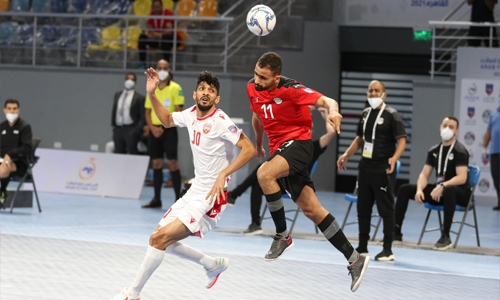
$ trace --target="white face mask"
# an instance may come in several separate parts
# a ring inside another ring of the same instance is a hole
[[[370,106],[374,109],[378,108],[383,101],[382,96],[385,94],[383,93],[381,97],[369,98],[368,96],[367,99],[368,101]]]
[[[130,80],[126,80],[124,83],[124,85],[125,89],[130,90],[134,89],[135,85],[135,82],[134,81],[129,79]]]
[[[448,141],[453,138],[454,134],[452,130],[448,127],[447,127],[442,130],[441,130],[440,134],[443,141]]]
[[[17,120],[18,116],[18,114],[7,113],[6,116],[7,120],[11,123],[13,123]]]
[[[159,78],[162,81],[166,80],[169,75],[169,72],[167,71],[162,70],[158,72]]]

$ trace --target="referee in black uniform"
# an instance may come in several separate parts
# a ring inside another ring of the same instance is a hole
[[[0,124],[0,155],[2,159],[0,166],[0,179],[1,183],[0,192],[0,208],[7,199],[6,189],[9,183],[11,175],[24,175],[27,170],[27,156],[31,154],[32,148],[32,130],[30,125],[19,117],[20,108],[18,100],[12,99],[6,99],[4,106],[4,112],[7,120]]]
[[[384,100],[387,96],[384,85],[381,81],[373,80],[368,87],[367,95],[370,106],[364,110],[358,126],[357,135],[347,150],[337,161],[338,169],[344,170],[349,157],[353,155],[358,149],[362,149],[362,156],[358,169],[358,200],[357,205],[359,228],[359,244],[356,250],[360,253],[368,253],[367,247],[371,224],[372,209],[375,199],[380,217],[383,219],[384,233],[383,251],[375,256],[375,260],[386,261],[395,260],[391,249],[394,229],[394,189],[396,177],[395,165],[406,147],[406,131],[401,117],[395,109],[385,104]]]

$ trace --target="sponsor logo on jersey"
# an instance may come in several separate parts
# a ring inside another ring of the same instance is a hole
[[[280,98],[274,98],[273,100],[276,104],[280,104],[284,101]]]
[[[228,129],[230,132],[234,134],[238,132],[238,128],[234,125],[232,125],[228,127]]]
[[[493,92],[493,84],[486,84],[485,89],[486,94],[490,97]]]
[[[309,88],[305,88],[304,91],[305,92],[306,92],[311,94],[315,92],[313,90]]]
[[[225,118],[223,114],[219,114],[219,116],[221,119],[225,120]]]
[[[190,224],[194,223],[195,222],[196,222],[195,218],[192,217],[190,221]]]
[[[203,126],[203,132],[204,134],[208,134],[210,131],[212,127],[212,124],[210,123],[204,123]]]

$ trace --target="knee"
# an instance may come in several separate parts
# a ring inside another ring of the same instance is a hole
[[[273,180],[275,181],[277,179],[271,173],[269,168],[264,164],[259,168],[257,172],[257,177],[260,184],[265,183],[270,181]]]
[[[162,169],[163,167],[163,159],[153,159],[152,161],[152,165],[153,169]]]
[[[178,162],[176,159],[169,159],[171,160],[167,160],[169,168],[172,171],[177,171],[179,169]]]
[[[151,234],[149,242],[149,245],[155,248],[160,250],[164,250],[167,248],[167,244],[168,242],[166,238],[165,234],[163,234],[158,230]]]

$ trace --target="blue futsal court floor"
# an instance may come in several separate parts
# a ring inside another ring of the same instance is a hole
[[[358,292],[352,293],[345,259],[321,235],[316,235],[312,224],[305,216],[300,215],[293,233],[295,246],[277,261],[267,263],[263,258],[273,240],[268,235],[246,236],[240,233],[250,224],[249,193],[237,199],[236,205],[227,208],[217,228],[202,239],[191,237],[185,243],[214,256],[227,256],[230,261],[228,270],[221,275],[216,285],[210,290],[204,289],[205,276],[203,267],[167,254],[162,264],[146,285],[141,296],[141,300],[196,299],[232,300],[237,299],[406,299],[500,299],[500,213],[486,206],[477,206],[482,250],[477,250],[473,228],[465,228],[456,250],[442,252],[428,249],[440,238],[437,232],[424,234],[423,247],[416,248],[416,244],[426,213],[424,208],[411,201],[403,228],[405,245],[393,247],[396,262],[371,262]],[[12,215],[6,209],[0,212],[0,300],[51,299],[72,300],[110,299],[131,283],[145,253],[150,234],[166,210],[174,202],[172,189],[163,189],[163,210],[146,210],[139,207],[152,198],[152,188],[144,187],[140,200],[92,197],[44,193],[40,193],[42,214],[35,208],[17,208]],[[342,195],[329,192],[317,192],[322,204],[342,223],[347,207]],[[350,225],[344,231],[356,247],[357,225]],[[368,246],[372,259],[382,248],[374,242]],[[271,234],[273,227],[271,219],[262,223],[266,233]],[[436,225],[437,216],[431,216],[431,225]],[[355,212],[351,212],[351,220],[355,220]],[[285,207],[293,207],[289,200]],[[379,231],[377,240],[383,237]]]

